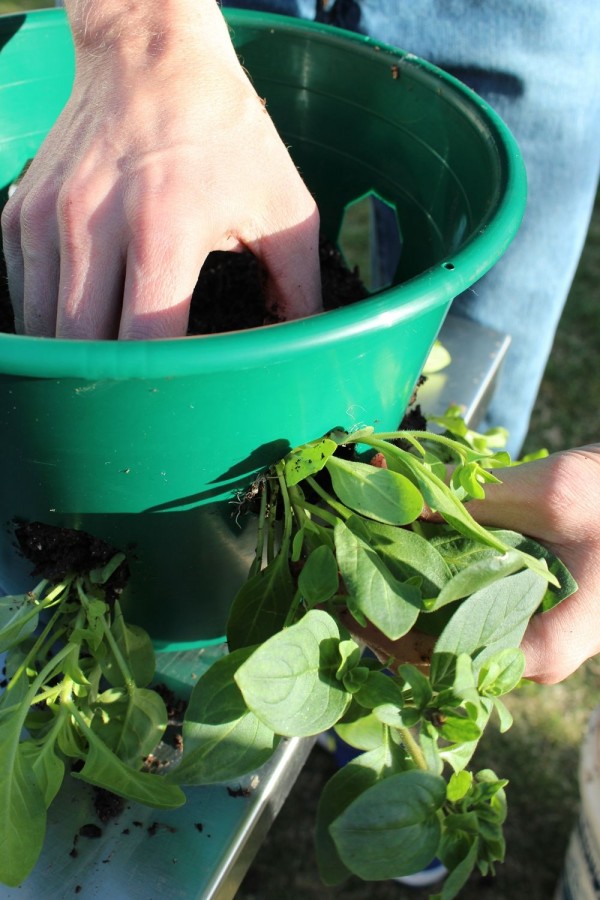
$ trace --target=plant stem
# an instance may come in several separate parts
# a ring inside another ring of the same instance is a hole
[[[333,514],[323,508],[307,502],[304,502],[304,510],[313,516],[321,519],[333,528],[337,524],[338,518]]]
[[[134,680],[111,630],[105,616],[103,614],[99,619],[104,636],[114,656],[125,683],[126,688],[129,694],[133,694],[136,689],[136,685]],[[81,579],[77,579],[76,585],[78,594],[83,607],[87,612],[89,604],[88,598],[82,586]],[[116,605],[115,610],[120,609]]]
[[[284,527],[282,539],[282,545],[281,549],[287,556],[292,528],[292,514],[289,495],[284,475],[284,467],[282,463],[276,464],[276,471],[284,506]]]
[[[104,567],[93,570],[89,573],[90,579],[92,583],[97,584],[104,585],[116,571],[126,558],[125,553],[119,552],[114,555]]]
[[[421,770],[428,771],[428,767],[423,753],[421,749],[410,730],[404,726],[398,729],[404,746],[415,763]]]
[[[297,610],[303,595],[301,593],[298,589],[293,598],[288,611],[286,618],[282,627],[284,629],[288,627],[292,624]]]
[[[29,709],[39,689],[59,666],[72,650],[72,646],[66,645],[52,658],[36,677],[31,685],[27,694],[19,703],[20,711],[19,709],[20,727],[22,728],[29,711]]]
[[[288,493],[293,512],[296,518],[298,530],[300,530],[305,524],[308,519],[306,512],[306,508],[301,491],[300,491],[297,486],[288,487]]]
[[[45,642],[51,634],[56,621],[62,614],[62,602],[52,615],[50,619],[32,647],[13,675],[6,689],[8,691],[12,689],[25,670],[31,665],[33,660],[39,655],[42,656],[41,651]],[[59,637],[60,631],[56,635],[52,635],[52,642],[54,642],[55,637]],[[69,593],[65,591],[65,596],[61,599],[64,602]]]
[[[270,498],[269,507],[267,538],[267,545],[266,550],[267,562],[271,562],[276,554],[275,541],[275,529],[277,502],[280,488],[278,480],[274,482]]]
[[[337,516],[341,518],[345,521],[352,515],[351,511],[340,503],[330,494],[322,488],[314,478],[313,476],[308,476],[306,479],[307,482],[322,500],[328,504],[333,509]]]
[[[368,435],[361,438],[360,442],[383,451],[387,450],[393,453],[401,449],[389,443],[394,440],[405,440],[410,443],[424,456],[424,452],[420,440],[429,440],[441,444],[449,449],[454,455],[459,457],[464,462],[466,458],[465,450],[471,450],[471,448],[464,448],[455,440],[432,432],[410,431],[402,431],[398,432],[382,432],[375,435]]]
[[[261,496],[259,516],[258,520],[257,537],[255,555],[249,571],[249,577],[256,575],[260,570],[262,566],[264,547],[267,506],[268,495],[269,491],[268,486],[268,481],[265,480]]]

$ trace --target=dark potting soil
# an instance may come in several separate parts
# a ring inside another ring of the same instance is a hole
[[[265,310],[264,283],[264,272],[255,257],[248,252],[237,253],[216,251],[209,255],[201,271],[192,296],[188,326],[188,335],[208,334],[255,328],[267,324],[273,324],[280,320]],[[325,310],[330,310],[360,301],[369,295],[356,270],[350,271],[346,265],[340,252],[332,242],[322,237],[320,244],[320,257],[323,305]],[[15,333],[14,320],[9,295],[3,257],[0,261],[0,332]]]
[[[122,813],[126,806],[126,802],[123,797],[119,796],[104,788],[94,787],[94,809],[97,816],[100,821],[105,823],[118,816]]]
[[[42,577],[52,582],[57,582],[70,573],[83,574],[107,564],[118,550],[99,538],[84,531],[56,526],[35,521],[26,523],[16,523],[15,534],[21,554],[33,564],[32,575]],[[119,595],[127,583],[129,575],[126,559],[114,572],[106,582],[106,596],[109,601]]]

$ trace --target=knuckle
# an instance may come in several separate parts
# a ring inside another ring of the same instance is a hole
[[[142,239],[152,231],[156,230],[157,223],[165,218],[165,207],[164,196],[170,197],[168,190],[163,196],[162,202],[153,182],[144,178],[144,184],[139,185],[127,210],[127,216],[129,225],[136,240]]]
[[[47,192],[43,190],[30,190],[23,197],[20,204],[18,225],[21,235],[22,247],[36,248],[42,235],[46,233],[52,220],[53,202]]]
[[[56,204],[57,214],[61,227],[68,231],[74,226],[78,226],[81,219],[86,218],[93,208],[89,190],[75,179],[71,178],[63,184],[58,195]]]

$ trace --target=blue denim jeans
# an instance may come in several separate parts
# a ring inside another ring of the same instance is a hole
[[[600,165],[600,2],[594,0],[364,0],[224,0],[223,5],[258,9],[318,20],[363,33],[421,56],[457,76],[490,103],[510,127],[520,146],[528,172],[529,194],[524,224],[505,256],[472,289],[454,300],[452,312],[512,335],[512,343],[483,427],[502,424],[510,430],[510,452],[517,454],[523,442],[555,332],[580,257],[594,201]]]

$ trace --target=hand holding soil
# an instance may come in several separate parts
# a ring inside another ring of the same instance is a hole
[[[222,15],[213,0],[181,0],[167,13],[161,0],[146,0],[139,11],[126,10],[113,0],[93,3],[66,1],[75,43],[77,69],[72,95],[3,215],[3,241],[18,332],[74,338],[146,338],[179,336],[186,332],[190,300],[201,266],[210,251],[250,249],[265,268],[267,305],[277,318],[297,318],[320,310],[318,239],[319,225],[316,204],[303,183],[262,102],[253,89],[235,54]]]

